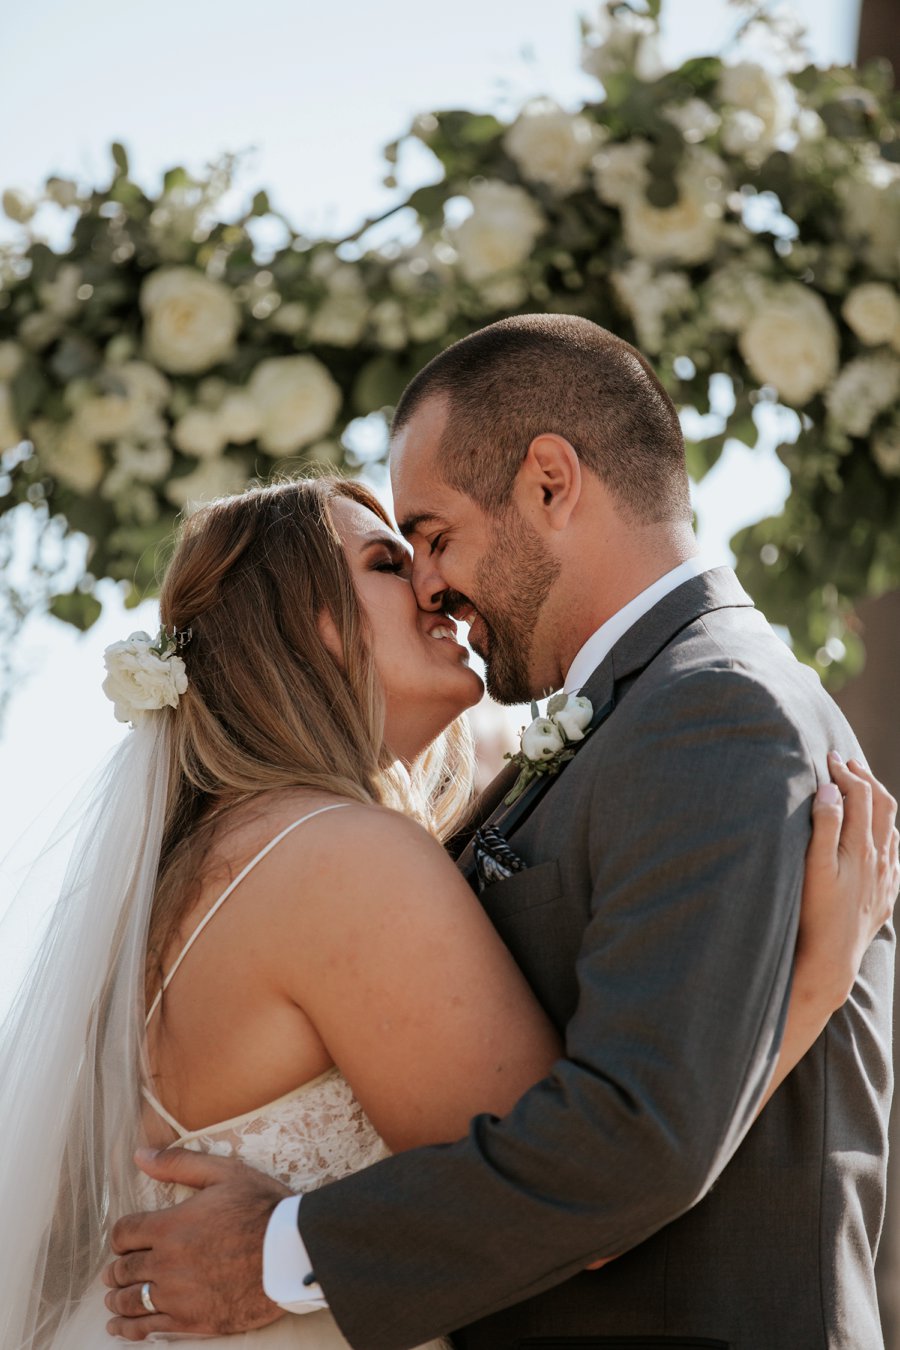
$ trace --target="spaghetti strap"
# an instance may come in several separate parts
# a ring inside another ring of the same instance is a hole
[[[340,802],[319,808],[296,820],[285,828],[251,859],[213,905],[193,931],[175,961],[164,978],[146,1016],[144,1027],[148,1026],[161,1001],[163,995],[188,952],[196,940],[228,898],[259,862],[263,860],[284,838],[300,825],[322,814],[351,805],[349,802]]]

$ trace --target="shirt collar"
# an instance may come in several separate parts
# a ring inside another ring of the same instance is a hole
[[[565,693],[578,693],[622,636],[663,598],[685,582],[709,570],[711,564],[698,553],[664,574],[625,605],[605,622],[590,636],[577,653],[568,670],[564,685]]]

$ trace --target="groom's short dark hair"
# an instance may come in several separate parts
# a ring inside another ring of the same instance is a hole
[[[428,397],[439,395],[448,399],[449,419],[440,450],[440,470],[446,482],[494,514],[504,510],[529,443],[541,433],[556,433],[571,442],[583,463],[604,482],[638,523],[692,518],[682,432],[675,406],[645,358],[628,343],[588,320],[571,315],[537,314],[507,318],[466,336],[436,356],[412,380],[397,403],[391,434],[400,430]]]

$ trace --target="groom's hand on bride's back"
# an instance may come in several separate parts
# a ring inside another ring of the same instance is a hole
[[[236,1160],[174,1148],[157,1153],[143,1149],[136,1157],[143,1171],[157,1181],[178,1183],[195,1189],[197,1194],[170,1209],[126,1216],[115,1223],[111,1243],[118,1257],[107,1267],[103,1277],[110,1290],[105,1301],[114,1318],[106,1325],[109,1333],[137,1342],[155,1333],[206,1335],[247,1331],[268,1325],[284,1313],[264,1295],[262,1284],[262,1256],[265,1231],[273,1209],[290,1191],[279,1183]],[[145,1285],[156,1313],[148,1313],[141,1295]]]

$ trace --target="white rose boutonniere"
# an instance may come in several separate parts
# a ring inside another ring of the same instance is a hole
[[[126,640],[112,644],[104,651],[104,663],[108,673],[102,687],[104,692],[113,703],[117,721],[133,724],[142,713],[160,710],[165,707],[177,707],[180,695],[186,691],[188,682],[184,660],[176,655],[177,645],[162,629],[156,641],[144,632],[135,632]]]
[[[504,756],[520,767],[519,775],[503,803],[512,805],[536,778],[557,773],[574,755],[577,744],[586,738],[593,715],[593,708],[590,700],[582,696],[559,693],[549,700],[545,716],[541,716],[536,702],[531,705],[533,722],[520,733],[520,751]]]

